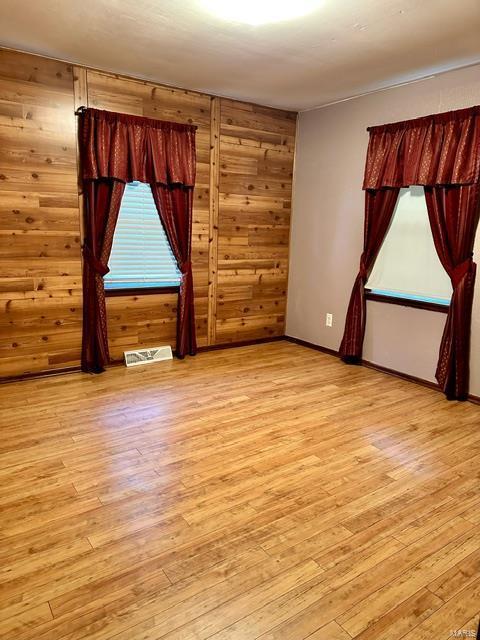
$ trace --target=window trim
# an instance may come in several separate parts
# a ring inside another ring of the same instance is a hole
[[[384,295],[372,292],[370,288],[365,288],[365,298],[367,300],[408,307],[438,312],[447,314],[451,305],[444,305],[442,304],[406,298],[399,295]]]
[[[180,285],[176,286],[168,285],[170,286],[160,286],[156,285],[151,287],[137,287],[115,288],[105,288],[105,297],[129,296],[150,295],[179,293]]]

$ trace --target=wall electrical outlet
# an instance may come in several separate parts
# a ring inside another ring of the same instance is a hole
[[[329,313],[327,313],[326,316],[326,326],[328,327],[332,327],[333,323],[333,314]]]

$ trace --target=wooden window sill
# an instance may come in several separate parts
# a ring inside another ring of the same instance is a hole
[[[436,303],[399,297],[390,296],[374,293],[371,290],[365,289],[365,298],[368,300],[390,304],[438,312],[447,314],[449,310],[449,305],[444,305]]]
[[[141,287],[133,288],[133,287],[121,289],[109,289],[105,288],[105,297],[128,296],[153,295],[178,293],[180,286],[170,286],[160,287]]]

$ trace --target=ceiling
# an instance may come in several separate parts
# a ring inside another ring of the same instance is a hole
[[[0,4],[0,41],[2,45],[171,85],[247,100],[273,106],[303,110],[480,61],[480,0],[324,0],[316,11],[302,18],[260,26],[253,26],[221,20],[206,12],[198,0],[42,0],[3,0]]]

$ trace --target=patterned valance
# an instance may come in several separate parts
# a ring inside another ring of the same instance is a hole
[[[480,105],[465,109],[438,114],[401,122],[368,128],[370,135],[363,187],[364,189],[399,188],[414,185],[434,186],[447,185],[466,185],[480,182]]]
[[[153,178],[156,183],[167,185],[176,184],[193,187],[195,183],[195,126],[87,108],[80,116],[80,134],[82,153],[82,176],[84,180],[96,180],[104,178],[115,179],[126,183],[133,181],[150,182]]]

